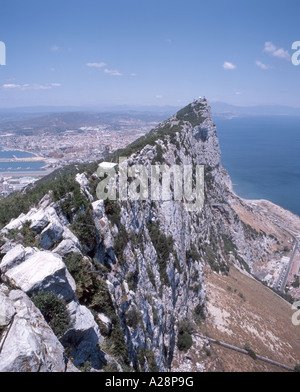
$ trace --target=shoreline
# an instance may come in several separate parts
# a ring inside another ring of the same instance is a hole
[[[50,168],[52,169],[44,170],[35,170],[21,171],[23,170],[17,171],[0,171],[0,177],[13,177],[11,178],[18,177],[43,177],[50,174],[58,168]]]
[[[37,153],[27,151],[16,148],[12,149],[3,147],[0,144],[0,149],[1,147],[0,154],[2,150],[3,152],[10,151],[16,151],[28,154],[31,154],[36,157],[41,158]]]

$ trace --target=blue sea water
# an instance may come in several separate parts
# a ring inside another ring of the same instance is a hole
[[[300,117],[280,116],[255,116],[251,117],[238,117],[230,119],[214,119],[217,129],[222,155],[222,163],[229,173],[234,184],[234,190],[240,197],[251,199],[267,199],[300,216]]]
[[[0,162],[0,172],[9,171],[13,172],[16,171],[36,171],[43,170],[42,167],[46,164],[43,162]],[[30,153],[19,151],[3,151],[1,147],[0,148],[0,158],[11,158],[15,157],[20,158],[34,157],[34,155]]]

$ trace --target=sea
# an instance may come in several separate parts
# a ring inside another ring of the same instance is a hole
[[[40,161],[40,162],[36,161],[38,162],[0,162],[0,172],[12,172],[24,171],[28,172],[33,171],[43,171],[43,166],[45,166],[45,162]],[[14,151],[4,151],[0,146],[0,159],[7,158],[13,158],[14,156],[18,158],[23,158],[34,157],[34,155],[30,153],[19,151],[18,150]]]
[[[254,116],[250,117],[236,117],[229,119],[214,118],[218,134],[222,156],[222,163],[231,177],[235,192],[240,196],[247,199],[267,199],[300,216],[300,116]]]

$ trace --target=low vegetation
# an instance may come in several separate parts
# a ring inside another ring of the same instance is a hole
[[[183,121],[188,121],[193,127],[201,124],[204,120],[204,119],[201,115],[197,114],[192,105],[193,104],[190,104],[185,107],[177,112],[176,116],[178,120]],[[205,105],[197,104],[197,110],[199,110],[200,105],[203,109]]]
[[[16,243],[20,243],[26,247],[39,247],[39,243],[35,236],[34,232],[30,229],[31,221],[25,221],[20,229],[13,229],[9,230],[7,234],[5,236],[10,240]],[[4,239],[2,245],[5,243]]]
[[[77,213],[70,227],[73,232],[77,237],[82,245],[87,247],[90,252],[93,248],[94,249],[97,243],[98,235],[98,231],[96,227],[90,210],[85,210]]]
[[[248,352],[249,356],[255,360],[257,359],[257,355],[256,354],[251,348],[248,344],[245,344],[244,349],[245,350]]]
[[[180,322],[179,321],[178,325],[177,348],[178,346],[179,351],[183,351],[186,352],[191,348],[193,344],[193,340],[191,334],[193,333],[194,327],[192,323],[187,320],[184,320]]]
[[[158,224],[152,222],[148,222],[147,227],[153,245],[156,251],[157,255],[157,260],[159,268],[160,277],[163,284],[169,286],[170,284],[166,268],[167,264],[170,254],[174,252],[174,247],[173,249],[174,243],[172,236],[166,236],[159,228]]]
[[[76,295],[80,303],[81,304],[88,307],[94,315],[97,322],[97,313],[103,313],[111,319],[112,323],[112,328],[108,335],[106,329],[102,329],[100,323],[99,326],[101,331],[106,337],[106,348],[112,356],[116,357],[122,362],[127,363],[128,354],[128,350],[119,318],[116,313],[107,285],[104,279],[103,268],[99,268],[98,263],[92,263],[87,257],[83,258],[80,254],[74,253],[70,253],[63,259],[69,271],[73,277],[76,283]]]
[[[71,325],[70,317],[67,308],[65,301],[57,296],[52,292],[41,291],[32,296],[31,299],[37,308],[39,308],[45,319],[57,337],[61,337],[69,328]]]

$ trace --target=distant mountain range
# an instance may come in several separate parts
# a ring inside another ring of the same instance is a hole
[[[79,126],[87,122],[93,125],[101,120],[110,118],[112,120],[122,116],[127,116],[156,121],[160,121],[164,118],[169,116],[173,113],[178,111],[181,108],[176,106],[138,105],[102,105],[96,106],[41,106],[8,108],[0,108],[0,123],[2,130],[7,130],[15,127],[22,122],[24,126],[51,126],[53,122],[57,125],[64,126]],[[229,118],[239,116],[283,115],[288,116],[300,116],[300,108],[281,105],[243,106],[232,105],[222,102],[212,102],[211,105],[213,116],[219,118]]]
[[[300,108],[291,107],[282,105],[265,105],[257,106],[236,106],[221,102],[212,102],[211,105],[213,114],[219,116],[225,117],[238,116],[246,116],[250,115],[252,116],[269,115],[281,115],[300,116]]]

